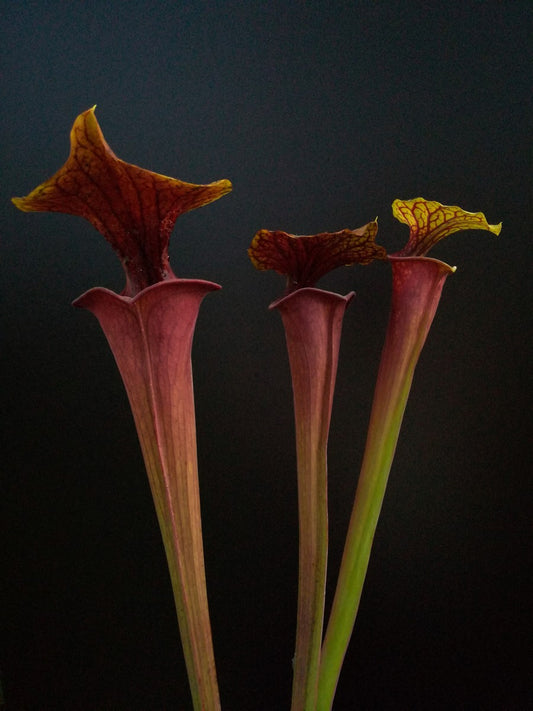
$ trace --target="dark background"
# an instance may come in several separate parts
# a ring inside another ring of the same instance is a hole
[[[0,665],[7,711],[190,709],[190,702],[161,542],[129,408],[110,352],[94,317],[69,306],[74,297],[96,284],[121,291],[124,279],[118,262],[103,238],[81,219],[57,214],[22,214],[8,202],[12,195],[25,195],[62,165],[68,154],[68,133],[76,115],[96,103],[98,120],[111,147],[122,159],[193,183],[231,178],[234,193],[178,219],[171,243],[172,265],[179,276],[212,279],[225,287],[203,303],[195,338],[194,364],[206,562],[222,703],[226,711],[275,711],[289,708],[296,600],[297,522],[291,389],[280,316],[266,309],[284,288],[279,275],[254,271],[245,252],[255,231],[262,227],[304,234],[359,226],[379,215],[379,241],[392,252],[405,244],[408,229],[390,216],[392,199],[420,196],[485,212],[490,222],[504,221],[501,237],[475,231],[454,235],[432,253],[459,267],[449,280],[417,372],[379,526],[357,625],[338,690],[336,710],[489,709],[516,711],[533,708],[530,680],[531,564],[530,320],[532,12],[530,2],[122,2],[41,2],[2,3],[1,204],[2,404]],[[358,291],[345,319],[330,443],[331,585],[335,579],[358,472],[389,301],[391,275],[386,264],[333,272],[321,285],[340,292]]]

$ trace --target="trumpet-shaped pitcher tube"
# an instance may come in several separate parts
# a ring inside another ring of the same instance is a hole
[[[259,270],[272,269],[287,277],[287,295],[270,306],[280,311],[285,329],[293,387],[296,436],[299,519],[299,568],[296,642],[293,663],[292,711],[315,711],[316,705],[321,642],[323,627],[328,537],[327,494],[327,444],[343,316],[353,293],[346,297],[314,288],[314,283],[327,272],[340,266],[357,263],[364,264],[387,257],[385,250],[375,243],[378,222],[373,221],[356,230],[346,229],[337,232],[312,235],[294,235],[281,231],[260,230],[255,235],[248,253],[254,266]]]
[[[498,235],[502,225],[489,225],[483,213],[468,212],[457,206],[449,206],[419,198],[410,200],[395,200],[392,205],[394,217],[410,227],[409,241],[404,249],[388,258],[392,265],[393,277],[391,311],[377,379],[366,445],[332,609],[322,649],[319,678],[317,711],[329,711],[332,706],[340,671],[356,618],[376,527],[416,366],[435,314],[446,277],[456,269],[438,260],[425,258],[427,251],[444,237],[460,230],[484,230]]]
[[[320,651],[322,640],[328,540],[327,485],[327,445],[344,312],[354,293],[344,296],[314,288],[304,288],[293,292],[271,305],[280,311],[285,331],[292,379],[296,436],[299,518],[299,575],[296,640],[293,675],[292,711],[315,710]]]
[[[73,305],[87,309],[97,317],[112,350],[126,389],[136,425],[167,557],[187,669],[195,711],[216,711],[220,708],[211,635],[204,568],[197,463],[194,401],[191,362],[191,345],[200,304],[206,294],[219,288],[215,283],[199,280],[175,279],[150,286],[131,299],[102,288],[91,289],[76,300]]]
[[[391,311],[377,379],[364,457],[348,532],[335,596],[322,650],[317,710],[324,711],[331,709],[339,675],[356,617],[373,541],[415,368],[435,314],[446,277],[455,270],[441,261],[422,257],[391,257],[393,284]]]

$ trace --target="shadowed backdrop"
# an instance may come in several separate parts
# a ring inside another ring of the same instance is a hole
[[[531,8],[529,2],[201,2],[75,2],[64,5],[47,1],[4,4],[0,46],[3,89],[0,123],[2,173],[0,209],[1,251],[2,462],[0,492],[0,670],[7,711],[189,709],[190,701],[163,549],[130,411],[111,353],[94,317],[71,307],[71,300],[95,284],[121,291],[124,279],[118,260],[102,237],[81,219],[57,214],[22,214],[10,202],[10,197],[24,195],[62,166],[68,154],[68,133],[77,114],[95,104],[104,135],[120,159],[197,184],[229,177],[234,191],[217,202],[179,218],[171,240],[171,263],[177,276],[207,278],[224,286],[201,306],[193,353],[207,577],[222,704],[227,711],[272,711],[289,708],[297,586],[297,513],[291,388],[281,320],[267,306],[284,290],[281,276],[254,271],[245,250],[260,227],[302,234],[358,227],[379,215],[378,241],[392,251],[404,245],[408,229],[391,218],[392,199],[422,197],[485,213],[490,223],[504,221],[500,238],[479,231],[452,235],[431,254],[459,267],[448,282],[416,374],[378,531],[357,624],[338,689],[336,709],[367,711],[466,708],[522,711],[533,703],[527,676],[531,645],[531,519],[530,430],[531,224]],[[345,317],[330,442],[330,582],[333,589],[358,473],[389,304],[390,272],[385,263],[333,272],[319,284],[341,293],[358,292]]]

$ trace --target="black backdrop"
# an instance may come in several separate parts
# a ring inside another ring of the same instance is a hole
[[[391,200],[420,196],[485,212],[490,222],[504,221],[501,237],[474,231],[453,236],[433,253],[455,265],[418,369],[377,535],[359,617],[338,692],[336,709],[525,709],[533,706],[527,678],[531,595],[531,484],[529,439],[531,174],[531,11],[530,2],[105,2],[59,4],[47,1],[3,4],[1,139],[2,414],[0,666],[8,711],[51,709],[188,709],[190,704],[161,543],[131,417],[112,357],[94,317],[69,306],[74,298],[95,284],[121,290],[124,276],[112,251],[88,223],[68,215],[23,215],[8,202],[11,195],[23,195],[55,171],[68,155],[68,132],[76,115],[94,104],[107,141],[122,159],[192,182],[231,178],[234,193],[179,219],[170,246],[175,273],[218,281],[224,288],[203,303],[195,339],[194,365],[207,573],[223,706],[229,711],[273,711],[289,707],[296,593],[296,502],[291,391],[281,322],[266,306],[282,292],[281,277],[254,272],[245,253],[254,232],[261,227],[305,233],[359,226],[379,215],[379,240],[392,251],[404,243],[408,231],[391,217]],[[345,320],[330,444],[331,580],[333,584],[355,487],[388,308],[390,276],[386,265],[333,272],[321,285],[340,292],[358,291]]]

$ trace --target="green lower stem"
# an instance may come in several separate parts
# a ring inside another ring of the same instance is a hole
[[[331,711],[338,679],[358,610],[374,537],[383,501],[411,381],[399,394],[394,410],[381,420],[380,426],[371,430],[357,489],[355,502],[350,522],[335,596],[322,650],[319,678],[317,711]],[[373,417],[379,418],[379,408],[374,408]]]
[[[217,682],[209,616],[201,534],[199,523],[199,501],[197,483],[193,481],[186,487],[182,487],[180,504],[171,501],[171,507],[157,506],[161,529],[172,585],[178,621],[193,703],[194,711],[220,711],[220,702]]]

